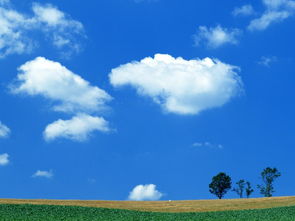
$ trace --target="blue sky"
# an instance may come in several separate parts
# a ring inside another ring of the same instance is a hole
[[[293,138],[295,105],[292,99],[295,92],[294,59],[294,27],[295,1],[289,0],[236,1],[146,0],[54,1],[0,0],[0,148],[1,198],[103,199],[108,200],[150,200],[214,199],[207,188],[213,176],[222,171],[228,173],[236,183],[239,179],[249,180],[255,188],[260,183],[259,174],[267,166],[276,167],[283,173],[276,183],[276,196],[295,194],[292,184],[295,168],[293,159],[295,142]],[[238,197],[235,193],[229,192],[225,198]],[[261,196],[256,188],[253,197]]]

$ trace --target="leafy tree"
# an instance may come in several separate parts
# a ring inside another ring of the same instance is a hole
[[[245,191],[246,189],[246,195],[248,199],[249,197],[254,191],[251,186],[250,182],[246,182],[246,187]]]
[[[242,179],[240,180],[236,183],[237,187],[236,187],[232,190],[237,193],[241,199],[242,197],[243,199],[243,195],[246,183],[245,180]]]
[[[226,175],[225,173],[221,172],[212,178],[212,182],[209,185],[209,189],[210,193],[214,194],[215,195],[220,199],[227,193],[227,191],[231,189],[231,180],[230,176]]]
[[[263,183],[264,184],[260,185],[256,186],[260,189],[260,193],[264,195],[266,197],[272,197],[272,193],[276,192],[274,190],[273,183],[275,180],[277,178],[281,176],[281,173],[276,169],[278,168],[273,168],[267,167],[261,172],[261,176]]]

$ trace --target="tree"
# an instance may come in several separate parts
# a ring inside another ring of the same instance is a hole
[[[249,197],[254,191],[251,186],[250,182],[246,182],[246,195],[248,199]]]
[[[212,178],[212,182],[209,185],[209,189],[210,193],[214,194],[215,195],[220,199],[227,193],[227,191],[231,189],[231,180],[230,176],[226,175],[225,173],[221,172]]]
[[[246,183],[245,180],[242,179],[240,180],[236,183],[237,187],[233,188],[233,191],[237,193],[241,199],[242,197],[243,199],[243,195]]]
[[[274,190],[273,183],[275,180],[277,178],[281,176],[281,173],[276,169],[278,168],[273,168],[267,167],[261,172],[261,176],[263,184],[256,186],[260,189],[260,193],[264,195],[266,197],[272,197],[272,195],[275,191]]]

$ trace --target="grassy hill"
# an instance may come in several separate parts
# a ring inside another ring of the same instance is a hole
[[[46,205],[57,205],[72,206],[93,207],[104,208],[121,209],[141,211],[162,212],[202,212],[215,211],[236,210],[259,209],[267,208],[282,207],[295,206],[295,197],[274,197],[270,198],[264,198],[242,199],[209,200],[199,200],[177,201],[145,201],[141,202],[127,201],[93,201],[71,200],[29,200],[7,199],[0,199],[0,204],[23,204]]]
[[[30,205],[25,204],[21,205],[9,204],[2,204],[0,207],[0,220],[6,220],[21,221],[25,220],[32,221],[61,221],[59,220],[68,221],[110,221],[108,220],[117,221],[157,221],[155,220],[164,221],[191,221],[195,220],[202,221],[212,221],[216,220],[221,221],[290,221],[295,221],[295,206],[266,209],[252,210],[228,211],[215,212],[185,213],[173,213],[145,212],[125,210],[98,208],[67,206]]]

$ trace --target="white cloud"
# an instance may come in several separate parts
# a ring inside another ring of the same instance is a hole
[[[95,86],[91,86],[90,83],[83,79],[78,75],[75,74],[59,63],[47,59],[42,57],[37,57],[36,59],[27,62],[18,69],[20,73],[18,74],[17,81],[17,85],[13,86],[12,91],[15,93],[24,93],[33,96],[40,95],[57,103],[53,108],[55,111],[70,112],[84,111],[89,112],[101,111],[107,108],[106,107],[105,102],[111,100],[111,96],[109,95],[103,90]]]
[[[68,23],[70,21],[65,20],[65,14],[53,6],[51,5],[41,5],[37,3],[34,3],[32,8],[37,20],[46,24],[49,26],[53,26],[64,25]]]
[[[137,201],[152,200],[158,200],[164,195],[156,189],[156,185],[152,184],[148,184],[146,185],[137,185],[130,193],[128,199],[131,200]]]
[[[249,25],[248,28],[248,29],[252,31],[255,30],[263,30],[270,26],[273,23],[282,21],[287,18],[291,15],[290,12],[286,11],[270,11],[265,13],[260,17],[260,18],[252,20]]]
[[[277,57],[275,56],[262,56],[258,62],[258,64],[268,67],[270,67],[270,64],[277,61]]]
[[[195,45],[197,46],[201,44],[202,42],[210,48],[217,48],[223,45],[228,44],[237,44],[238,42],[237,38],[241,33],[242,32],[238,29],[230,29],[224,28],[219,25],[215,26],[217,27],[211,27],[207,28],[206,26],[199,26],[198,32],[194,36]]]
[[[9,164],[9,155],[6,153],[2,154],[0,156],[0,166],[4,166],[8,164]]]
[[[169,55],[160,54],[156,54],[154,58],[148,57],[138,62],[136,61],[122,65],[112,70],[109,76],[111,84],[116,87],[120,86],[129,85],[135,88],[138,94],[150,97],[166,111],[178,114],[196,114],[207,109],[221,106],[228,102],[233,97],[237,95],[242,90],[240,77],[235,71],[237,68],[231,65],[223,63],[221,61],[208,58],[202,59],[186,60],[180,57],[176,58]]]
[[[214,149],[222,149],[224,148],[222,144],[214,144],[210,142],[196,142],[191,146],[196,147],[204,147]]]
[[[232,13],[235,16],[246,16],[253,15],[255,13],[253,8],[252,5],[243,5],[243,6],[235,8]]]
[[[58,48],[66,48],[68,51],[68,53],[75,52],[80,52],[80,45],[77,41],[78,36],[84,36],[84,29],[82,23],[72,19],[57,8],[49,4],[45,5],[34,3],[32,9],[35,15],[34,19],[43,29],[51,39],[54,45]]]
[[[103,118],[90,116],[89,113],[105,112],[108,108],[106,102],[110,101],[113,98],[103,90],[95,86],[90,85],[90,83],[57,62],[52,61],[42,57],[37,57],[36,59],[27,62],[18,68],[19,72],[15,84],[11,86],[11,92],[18,94],[24,94],[32,96],[42,96],[51,101],[53,110],[75,115],[71,120],[62,120],[60,119],[47,126],[44,132],[44,138],[49,141],[59,138],[65,138],[78,141],[86,140],[91,132],[98,130],[104,132],[109,131],[108,124]]]
[[[31,51],[34,46],[33,42],[28,38],[26,37],[27,27],[28,29],[31,25],[30,21],[23,15],[11,9],[7,9],[0,6],[0,58],[4,57],[11,54],[20,54],[27,53],[31,52]]]
[[[44,136],[45,140],[50,141],[59,138],[64,138],[73,140],[78,141],[83,141],[87,140],[91,133],[95,131],[107,132],[110,131],[107,120],[106,122],[102,117],[95,117],[83,114],[80,114],[76,116],[69,120],[62,120],[60,119],[47,126],[44,132]]]
[[[46,34],[47,38],[51,41],[53,45],[62,50],[63,54],[69,55],[73,52],[77,52],[80,50],[79,37],[84,37],[84,29],[81,23],[72,19],[54,6],[48,4],[44,5],[35,3],[32,7],[33,15],[29,16],[13,9],[10,5],[8,6],[9,1],[4,1],[2,0],[0,4],[0,59],[11,54],[19,54],[30,53],[35,48],[38,43],[35,39],[30,36],[37,31],[40,31]]]
[[[260,17],[252,20],[248,26],[248,29],[252,31],[257,30],[264,30],[274,23],[276,23],[280,22],[293,15],[295,11],[295,1],[287,0],[263,0],[266,9],[265,10]]]
[[[10,129],[0,121],[0,138],[4,138],[8,137],[10,133]]]
[[[37,177],[52,178],[54,175],[52,171],[50,170],[51,171],[46,171],[38,170],[31,176],[35,178],[36,177]]]
[[[262,0],[262,1],[267,8],[267,9],[271,10],[272,9],[276,10],[282,8],[287,8],[291,9],[293,8],[294,10],[295,6],[295,1],[291,0]]]

